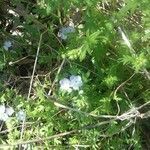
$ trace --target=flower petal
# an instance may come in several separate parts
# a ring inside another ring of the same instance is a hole
[[[8,107],[8,109],[7,107],[5,111],[8,116],[10,116],[14,113],[14,109],[12,107]]]
[[[24,121],[26,117],[26,113],[22,110],[20,110],[16,115],[17,119],[21,121]]]
[[[5,112],[5,105],[0,105],[0,114],[6,113]]]

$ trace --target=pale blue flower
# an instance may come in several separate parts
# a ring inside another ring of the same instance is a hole
[[[22,110],[20,110],[16,115],[17,119],[21,121],[24,121],[26,117],[26,113]]]
[[[60,85],[60,89],[65,91],[70,92],[72,91],[71,87],[71,83],[69,79],[65,78],[59,81]]]
[[[5,109],[5,113],[9,116],[10,116],[14,113],[14,109],[12,107],[8,107]]]
[[[12,45],[12,42],[10,41],[5,41],[3,47],[7,52],[8,50]]]
[[[58,35],[61,39],[66,40],[69,33],[71,33],[75,32],[75,31],[74,27],[70,26],[66,27],[63,27],[59,30]]]
[[[0,120],[4,121],[6,121],[10,118],[9,117],[6,113],[2,113],[4,114],[1,114],[0,119]]]
[[[7,121],[9,118],[14,112],[13,108],[11,107],[5,107],[5,105],[0,105],[0,120],[5,121]]]
[[[83,84],[82,81],[81,77],[79,75],[77,76],[71,75],[73,76],[70,76],[71,87],[75,90],[79,90],[79,89],[82,85]]]
[[[60,89],[68,92],[72,92],[72,90],[79,90],[79,89],[82,85],[83,84],[82,79],[78,74],[78,76],[72,75],[72,77],[71,75],[69,79],[65,78],[59,81],[60,85]]]
[[[5,105],[0,105],[0,114],[3,113],[5,113]]]

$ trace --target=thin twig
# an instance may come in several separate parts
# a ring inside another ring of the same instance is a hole
[[[13,62],[9,62],[9,66],[10,64],[11,66],[20,62],[27,59],[27,58],[31,56],[25,56],[27,57],[20,58],[20,59]]]
[[[131,75],[130,78],[129,78],[118,86],[115,91],[114,94],[113,98],[114,97],[115,100],[116,98],[116,94],[119,89],[123,86],[130,80],[132,79],[135,74],[135,73]],[[118,116],[120,112],[120,109],[117,99],[116,102],[118,110],[116,116]]]
[[[124,42],[127,46],[129,48],[130,52],[134,57],[135,55],[135,50],[133,49],[129,40],[121,28],[122,27],[118,27],[118,30],[121,35]]]
[[[116,116],[110,115],[97,115],[90,113],[84,112],[75,108],[73,108],[63,104],[56,99],[56,98],[48,96],[46,96],[48,99],[50,101],[56,106],[60,108],[66,109],[72,111],[82,114],[86,116],[90,116],[98,118],[107,118],[111,119],[112,118],[116,118]]]
[[[34,77],[35,72],[38,58],[41,45],[42,41],[43,34],[48,31],[44,31],[40,36],[40,38],[38,46],[35,60],[33,68],[32,76],[31,77],[29,90],[27,100],[29,100],[32,88]],[[23,122],[20,135],[20,139],[24,138],[23,137],[24,130],[26,119],[26,117],[23,121]],[[21,149],[21,145],[19,145],[19,149]]]
[[[113,119],[124,120],[129,120],[136,117],[142,118],[142,115],[138,110],[150,104],[150,102],[148,102],[144,104],[140,107],[134,107],[130,109],[130,110],[126,112],[121,115],[114,115],[116,116],[110,115],[97,115],[90,113],[84,112],[75,108],[70,107],[63,104],[59,102],[56,98],[48,96],[47,95],[48,100],[49,100],[56,106],[60,108],[66,109],[72,111],[79,113],[86,116],[89,116],[97,118]]]
[[[23,121],[21,129],[20,137],[21,141],[23,138],[23,134],[25,129],[25,125],[26,117]],[[21,150],[22,145],[19,145],[19,150]]]
[[[139,110],[146,106],[150,104],[150,101],[147,102],[142,105],[136,108]]]
[[[118,90],[125,85],[128,81],[132,79],[135,74],[134,72],[128,79],[119,85],[116,89],[114,93],[114,97],[115,97]]]
[[[139,117],[142,119],[142,117],[138,114],[140,114],[137,109],[139,108],[139,109],[142,107],[140,107],[132,109],[127,112],[126,112],[121,115],[109,120],[101,122],[99,122],[96,124],[88,125],[81,127],[78,129],[76,129],[62,133],[61,133],[54,135],[44,138],[40,138],[39,140],[39,138],[25,141],[18,141],[15,143],[8,145],[6,145],[7,146],[15,146],[25,144],[35,143],[37,142],[49,140],[56,138],[64,137],[64,136],[76,133],[80,133],[83,130],[92,129],[98,127],[102,125],[105,125],[117,120],[123,120],[121,121],[128,120],[129,120],[129,124],[128,122],[125,127],[124,129],[123,127],[121,131],[125,131],[124,130],[132,125],[132,123],[135,123],[131,120],[133,120]],[[149,104],[148,102],[144,104],[141,106],[143,107]],[[4,145],[0,145],[0,147],[4,147],[5,145]],[[102,137],[105,137],[105,135],[102,135]]]
[[[55,84],[59,74],[62,69],[63,66],[65,62],[65,60],[64,58],[59,68],[58,69],[56,76],[54,80],[50,89],[48,93],[48,96],[52,94],[51,93]]]
[[[38,58],[41,45],[42,41],[42,38],[43,34],[47,31],[43,32],[40,36],[40,38],[38,46],[35,60],[32,74],[30,84],[28,95],[27,100],[29,100],[32,88],[33,81],[36,68]]]
[[[131,45],[130,41],[129,40],[121,28],[122,27],[118,27],[118,30],[121,35],[123,40],[129,49],[131,54],[131,55],[135,57],[136,56],[136,52],[135,51]],[[150,74],[145,67],[143,70],[142,68],[142,70],[147,78],[149,81],[150,79]]]
[[[76,133],[79,133],[83,130],[88,129],[92,129],[100,126],[103,125],[110,123],[115,120],[113,118],[112,120],[100,122],[98,123],[97,124],[84,126],[78,129],[75,129],[67,132],[61,133],[54,135],[44,138],[40,138],[39,140],[39,138],[31,140],[23,141],[18,141],[15,143],[10,144],[9,146],[15,146],[25,144],[36,143],[37,142],[49,140],[56,138],[64,137],[64,136]],[[2,146],[6,146],[4,145],[0,145],[0,147]]]
[[[146,75],[149,80],[150,80],[150,72],[147,71],[147,69],[143,69],[144,74]]]

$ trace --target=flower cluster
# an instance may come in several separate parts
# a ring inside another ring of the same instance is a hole
[[[0,105],[0,120],[5,121],[7,121],[8,120],[11,115],[12,117],[13,112],[14,114],[14,109],[11,107],[5,107],[5,105]]]
[[[59,81],[60,85],[60,89],[68,92],[72,92],[72,90],[79,90],[79,89],[82,85],[83,84],[82,81],[81,77],[79,75],[77,76],[72,75],[72,77],[71,75],[69,79],[67,78],[65,78]]]
[[[2,121],[6,121],[10,118],[8,117],[11,117],[15,111],[14,110],[12,107],[7,107],[4,105],[0,105],[0,120]],[[26,114],[23,110],[20,110],[20,111],[16,113],[16,118],[20,121],[21,121],[25,120]]]
[[[10,41],[5,41],[3,47],[7,52],[11,46],[12,48],[12,42]]]
[[[20,110],[16,115],[17,119],[21,121],[24,121],[26,117],[26,113],[22,110]]]
[[[66,40],[69,33],[71,33],[75,32],[75,31],[74,27],[70,26],[66,27],[62,27],[59,31],[58,34],[58,38],[59,36],[62,40]]]

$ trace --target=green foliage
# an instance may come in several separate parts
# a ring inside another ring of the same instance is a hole
[[[131,56],[124,56],[124,58],[122,60],[123,64],[130,64],[133,68],[135,71],[136,72],[137,72],[143,69],[144,68],[149,68],[148,63],[148,61],[145,55],[143,54],[145,53],[142,53],[138,56],[133,57]]]
[[[0,133],[0,144],[5,144],[11,147],[14,143],[14,149],[22,148],[27,145],[28,149],[54,149],[104,149],[109,150],[132,149],[144,149],[149,143],[142,142],[147,136],[147,132],[144,127],[147,126],[147,120],[143,120],[139,116],[128,118],[118,118],[124,113],[149,101],[150,94],[149,85],[150,75],[149,71],[150,67],[149,59],[150,54],[149,49],[149,36],[150,32],[149,27],[149,0],[140,1],[134,0],[121,1],[75,0],[64,1],[56,0],[38,0],[32,1],[16,0],[9,3],[0,1],[9,10],[4,10],[1,4],[0,6],[1,16],[0,29],[1,34],[0,57],[0,105],[13,106],[14,112],[7,121],[0,121],[1,130]],[[80,76],[82,80],[82,86],[76,91],[71,86],[71,93],[61,89],[61,80],[66,78],[71,82],[70,75]],[[67,28],[70,24],[74,24],[74,31],[66,34],[66,40],[61,37],[63,27]],[[23,109],[27,117],[24,122],[18,119],[16,113]],[[126,37],[132,48],[127,45],[124,37],[118,32],[118,26],[122,29]],[[5,41],[10,41],[12,45],[6,49],[4,45]],[[138,112],[144,114],[148,109],[146,106]],[[22,141],[29,141],[24,145],[18,144],[19,140],[23,143]],[[44,139],[48,137],[52,137],[49,139]],[[31,85],[31,93],[29,90]],[[62,133],[64,135],[56,135]],[[2,114],[0,113],[0,119]]]

